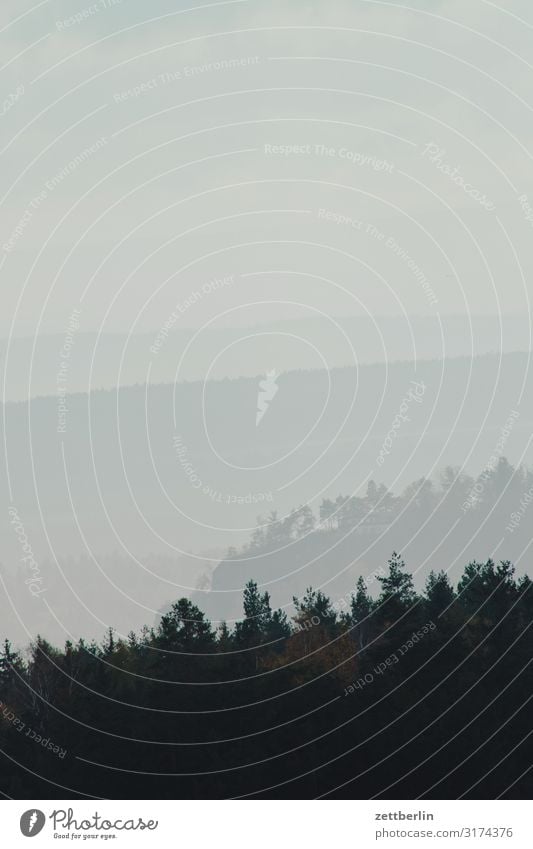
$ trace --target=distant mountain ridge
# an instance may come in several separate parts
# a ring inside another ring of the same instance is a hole
[[[8,509],[16,508],[41,572],[52,612],[44,612],[42,631],[59,627],[53,616],[84,625],[85,633],[116,611],[120,621],[144,622],[174,596],[165,577],[175,567],[177,583],[207,589],[204,577],[219,565],[222,552],[247,544],[259,517],[276,510],[279,521],[304,504],[317,514],[324,499],[335,500],[338,495],[363,497],[370,479],[399,495],[413,480],[436,477],[448,464],[476,477],[497,449],[514,464],[533,464],[533,388],[528,380],[529,354],[516,354],[374,365],[326,370],[285,372],[276,377],[277,392],[257,425],[258,392],[263,377],[130,387],[65,395],[66,413],[59,413],[62,399],[50,397],[3,405],[0,445],[7,445],[9,465],[0,451],[0,515],[5,516],[1,562],[28,605],[38,603],[23,585],[28,576],[18,537],[9,521]],[[204,606],[213,618],[232,615],[231,595],[240,602],[239,587],[246,576],[277,583],[283,604],[311,577],[317,587],[332,578],[327,554],[320,555],[313,574],[307,568],[305,543],[288,548],[284,559],[267,552],[260,555],[257,573],[240,557],[214,572],[212,588],[217,591]],[[415,550],[409,545],[411,524],[403,520],[382,536],[357,530],[339,547],[339,559],[350,587],[359,570],[372,569],[386,549],[404,547],[415,571],[436,539],[442,539],[438,561],[451,563],[462,533],[432,538],[432,526],[417,529]],[[62,563],[86,558],[95,622],[62,578],[52,580],[56,556]],[[113,552],[118,552],[116,589],[106,571],[97,566]],[[483,526],[475,550],[485,556],[489,538]],[[500,516],[501,534],[507,546],[515,538],[504,534],[508,516]],[[415,384],[424,391],[418,402],[409,395]],[[167,564],[152,570],[142,569],[144,561],[157,562]],[[517,414],[507,435],[503,435],[513,409]],[[451,520],[465,525],[457,506]],[[345,592],[340,583],[330,593]],[[145,600],[154,612],[147,617]],[[128,583],[128,569],[137,579]]]
[[[438,321],[433,317],[415,316],[406,321],[400,318],[384,316],[362,317],[335,317],[336,325],[326,318],[270,322],[249,327],[215,328],[203,332],[180,364],[180,358],[195,334],[195,329],[177,326],[172,329],[156,356],[150,350],[159,331],[131,335],[84,333],[82,316],[67,324],[64,333],[28,338],[13,338],[7,351],[7,340],[0,340],[0,361],[5,372],[5,401],[57,395],[66,339],[69,355],[66,364],[65,389],[70,393],[146,383],[149,368],[152,384],[203,380],[208,373],[209,379],[252,377],[273,369],[280,373],[295,370],[320,368],[324,365],[309,345],[294,338],[306,340],[317,348],[330,368],[354,365],[354,354],[358,364],[437,359],[492,353],[501,350],[506,353],[529,350],[531,342],[527,316],[444,316]],[[246,344],[238,341],[249,334],[252,338]]]

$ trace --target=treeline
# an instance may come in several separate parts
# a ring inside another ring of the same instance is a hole
[[[14,798],[102,797],[107,798],[222,798],[246,796],[289,798],[337,797],[442,798],[529,798],[531,791],[531,731],[533,594],[529,577],[517,578],[510,562],[470,563],[455,587],[444,572],[431,573],[421,594],[400,557],[394,553],[386,566],[359,580],[352,594],[333,603],[323,592],[310,589],[294,603],[293,616],[271,608],[270,597],[251,580],[244,589],[243,620],[214,627],[189,599],[179,599],[154,627],[119,639],[111,628],[102,643],[79,641],[58,649],[38,637],[25,654],[16,651],[6,641],[0,660],[0,743],[3,754],[0,791]]]
[[[308,504],[293,510],[281,520],[274,510],[266,517],[258,517],[257,528],[242,552],[268,550],[303,537],[311,532],[349,532],[357,529],[362,533],[373,531],[380,534],[400,517],[404,527],[409,521],[420,522],[422,516],[431,516],[441,522],[454,521],[469,516],[477,526],[490,512],[492,525],[496,523],[498,532],[512,534],[516,532],[533,498],[533,471],[524,466],[514,467],[505,457],[495,455],[477,477],[471,476],[454,467],[447,466],[436,480],[421,478],[412,482],[401,493],[395,494],[383,484],[370,480],[367,484],[365,493],[361,495],[338,495],[335,499],[323,498],[316,515]]]
[[[425,578],[429,569],[453,571],[454,581],[458,580],[461,565],[475,559],[484,560],[497,551],[501,558],[521,563],[530,543],[533,512],[533,471],[525,466],[515,467],[496,452],[477,476],[470,476],[457,468],[445,467],[438,476],[413,481],[402,491],[392,491],[380,483],[370,480],[362,491],[323,500],[312,509],[307,503],[282,516],[275,512],[257,518],[257,526],[250,539],[241,548],[231,548],[212,574],[212,594],[196,593],[193,600],[212,618],[239,618],[241,609],[239,593],[233,591],[253,579],[270,587],[275,607],[308,586],[327,587],[334,598],[352,592],[358,574],[375,573],[385,562],[394,548],[404,552],[413,571]]]

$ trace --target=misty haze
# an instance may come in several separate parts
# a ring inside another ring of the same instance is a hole
[[[84,3],[2,0],[0,28],[5,63],[0,71],[0,251],[1,483],[0,740],[8,758],[1,788],[10,797],[193,798],[238,797],[428,797],[528,798],[526,705],[531,695],[531,551],[533,511],[533,407],[531,308],[533,199],[532,10],[524,0],[495,3],[428,0],[409,7],[393,2],[266,3],[250,0],[189,5],[167,0]],[[16,741],[19,720],[67,755]],[[462,768],[462,736],[472,721],[471,760]],[[488,684],[505,696],[491,714]],[[439,725],[439,686],[451,713]],[[495,773],[492,767],[515,746],[517,754]],[[426,760],[450,742],[449,759]],[[491,754],[475,752],[493,733]],[[361,746],[361,774],[352,747]]]

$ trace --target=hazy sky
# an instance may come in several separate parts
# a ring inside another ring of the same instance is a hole
[[[158,331],[176,310],[183,326],[200,327],[207,321],[248,326],[268,318],[286,316],[367,314],[413,315],[517,313],[530,320],[531,234],[527,203],[533,209],[531,96],[533,68],[529,61],[533,14],[528,2],[419,2],[408,5],[380,2],[274,2],[187,3],[124,1],[34,2],[3,0],[0,23],[2,46],[0,141],[2,336],[64,331],[73,308],[80,309],[81,329],[121,332]],[[212,286],[210,280],[232,277],[230,285]]]
[[[371,477],[398,491],[417,476],[435,477],[447,462],[478,475],[499,446],[513,462],[531,461],[532,404],[527,353],[500,358],[498,353],[530,347],[533,202],[533,10],[527,0],[420,2],[241,0],[201,4],[131,0],[2,0],[0,14],[0,354],[3,400],[56,396],[4,407],[0,510],[16,509],[51,590],[48,598],[78,626],[80,612],[45,561],[83,552],[99,567],[98,554],[119,551],[153,581],[136,556],[163,552],[170,559],[192,550],[198,573],[180,572],[184,585],[194,587],[229,544],[241,544],[261,511],[277,509],[281,518],[293,507],[363,490]],[[153,596],[129,585],[128,569],[116,580],[124,597],[123,624],[146,622],[147,605],[165,602],[173,592],[164,579]],[[108,616],[106,566],[78,573],[82,593],[99,629]],[[9,529],[2,561],[8,564],[26,602],[19,538]],[[404,412],[411,405],[387,463],[376,460]],[[107,338],[95,343],[94,333],[138,335],[134,340]],[[368,368],[333,372],[334,367],[367,362]],[[88,390],[130,385],[114,395]],[[471,364],[469,354],[496,354]],[[441,538],[429,541],[446,558]],[[423,379],[423,400],[411,395]],[[144,383],[173,385],[145,391]],[[270,404],[259,426],[256,413]]]

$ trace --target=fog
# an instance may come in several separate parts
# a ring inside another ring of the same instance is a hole
[[[529,5],[515,0],[507,7],[436,0],[411,7],[368,2],[183,4],[129,0],[80,5],[3,0],[0,24],[4,63],[0,73],[0,239],[2,411],[0,473],[2,633],[22,645],[40,633],[60,643],[83,635],[99,639],[109,625],[120,634],[151,625],[178,596],[193,597],[215,622],[240,616],[244,582],[254,578],[287,613],[310,584],[340,598],[350,595],[359,576],[373,575],[394,549],[401,550],[420,585],[431,568],[458,574],[469,558],[512,558],[521,573],[528,565],[530,539],[523,499],[531,487],[533,404],[530,379],[533,195]],[[358,508],[350,518],[339,496]]]

